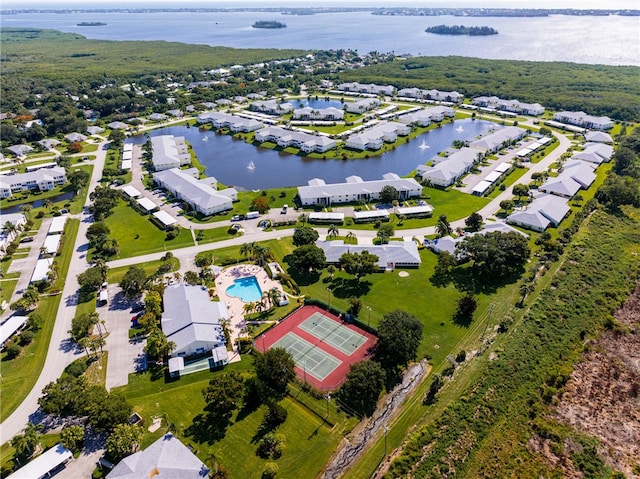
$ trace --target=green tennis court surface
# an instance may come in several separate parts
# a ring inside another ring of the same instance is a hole
[[[366,337],[331,319],[316,311],[307,319],[297,326],[347,355],[352,355],[355,350],[366,341]]]
[[[333,371],[343,362],[329,354],[292,332],[289,332],[270,347],[281,347],[287,350],[292,356],[297,366],[320,381],[324,380]]]

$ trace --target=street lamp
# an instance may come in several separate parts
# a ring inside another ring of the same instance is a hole
[[[327,410],[326,414],[328,419],[329,411],[329,402],[331,398],[331,394],[329,392],[326,396],[326,400],[327,400],[326,404],[327,406]]]
[[[367,306],[368,312],[368,327],[370,327],[371,311],[371,307],[369,306]]]

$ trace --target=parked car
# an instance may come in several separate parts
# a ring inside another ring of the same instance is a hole
[[[231,217],[230,221],[240,221],[240,219],[241,219],[239,215],[235,215]]]
[[[23,237],[20,241],[20,243],[26,243],[33,242],[35,238],[33,237],[35,236],[25,236],[27,237]]]

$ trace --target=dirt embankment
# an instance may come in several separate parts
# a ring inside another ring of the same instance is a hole
[[[615,316],[618,325],[611,330],[605,332],[587,348],[583,360],[577,365],[568,382],[561,400],[556,408],[555,415],[559,420],[572,426],[579,431],[596,438],[601,442],[597,452],[609,466],[624,473],[629,478],[640,478],[640,284]],[[555,455],[541,443],[536,444],[548,459],[556,465],[560,465],[565,472],[565,477],[582,477],[581,473],[575,469],[568,458]]]

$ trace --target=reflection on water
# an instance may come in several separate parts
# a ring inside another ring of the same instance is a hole
[[[44,205],[44,199],[36,199],[38,200],[18,204],[4,208],[2,208],[2,214],[12,214],[21,212],[21,207],[27,204],[32,205],[33,208],[37,208]],[[75,193],[71,192],[66,192],[61,194],[53,196],[47,198],[53,203],[60,202],[73,199],[75,197]]]
[[[220,183],[244,189],[254,189],[306,185],[311,178],[322,178],[328,183],[342,182],[348,176],[357,175],[366,180],[379,179],[385,173],[392,172],[402,176],[411,172],[418,164],[423,164],[431,157],[451,146],[454,140],[472,139],[489,129],[495,123],[469,119],[447,124],[422,135],[382,155],[365,159],[339,160],[333,159],[329,160],[315,159],[293,155],[280,151],[257,147],[229,135],[180,126],[159,129],[149,132],[151,136],[167,134],[185,137],[191,144],[201,164],[206,165],[206,175],[215,177]],[[135,143],[144,143],[144,136],[140,136],[130,139]],[[248,169],[247,165],[253,165],[254,169]],[[203,137],[207,137],[208,141],[202,141]]]

